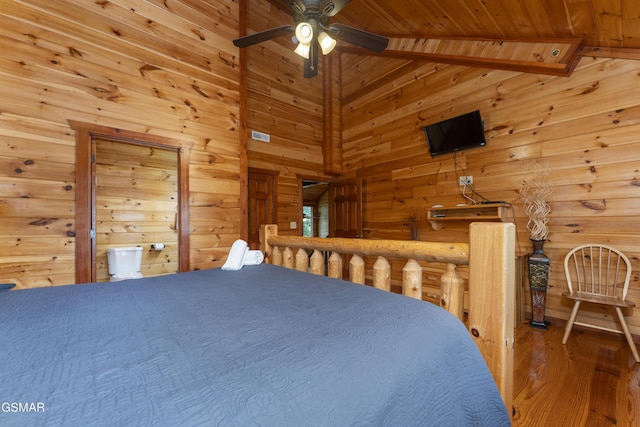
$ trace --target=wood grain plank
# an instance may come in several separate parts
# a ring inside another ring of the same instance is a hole
[[[622,33],[623,37],[622,42],[622,47],[627,48],[640,48],[640,5],[638,2],[631,0],[621,0],[622,25]]]
[[[592,4],[591,0],[565,0],[564,2],[569,12],[573,34],[578,35],[584,39],[584,43],[589,46],[598,46],[600,43],[597,26],[596,18],[593,12]]]
[[[623,41],[621,15],[622,13],[620,0],[592,0],[594,17],[596,16],[599,39],[599,43],[603,45],[617,47],[622,47]]]

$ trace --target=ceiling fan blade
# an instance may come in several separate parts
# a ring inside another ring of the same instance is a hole
[[[329,34],[334,38],[361,47],[380,53],[387,48],[389,42],[388,38],[372,33],[345,25],[336,23],[329,26]]]
[[[349,4],[351,0],[323,0],[319,8],[321,16],[327,16],[331,17],[334,16],[348,4]]]
[[[304,78],[311,78],[317,76],[318,72],[318,45],[314,40],[310,46],[309,59],[304,58]]]
[[[289,34],[293,33],[295,28],[291,24],[283,26],[244,36],[237,39],[233,40],[234,45],[238,47],[243,48],[270,40]]]

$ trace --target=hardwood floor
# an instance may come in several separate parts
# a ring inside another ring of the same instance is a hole
[[[547,331],[532,328],[525,324],[516,328],[514,352],[514,405],[513,426],[541,427],[556,426],[568,427],[577,426],[623,426],[640,427],[640,364],[636,364],[624,337],[592,331],[574,329],[566,345],[561,344],[564,328],[552,325]]]

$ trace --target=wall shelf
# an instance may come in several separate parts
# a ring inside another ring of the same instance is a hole
[[[434,230],[442,229],[445,221],[504,221],[507,209],[512,206],[507,203],[492,203],[490,204],[481,204],[446,207],[434,207],[427,209],[427,213],[428,219]]]

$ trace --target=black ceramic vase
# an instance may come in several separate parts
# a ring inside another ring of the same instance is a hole
[[[548,329],[548,322],[544,321],[546,299],[546,295],[549,271],[549,259],[543,252],[544,240],[535,240],[531,239],[533,246],[533,252],[529,257],[528,262],[530,290],[531,296],[532,316],[531,327],[543,329]]]

